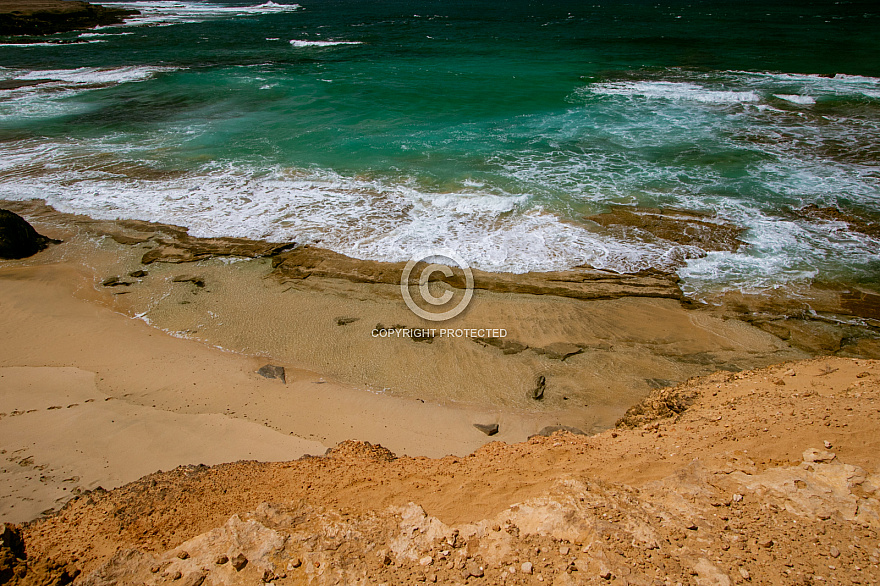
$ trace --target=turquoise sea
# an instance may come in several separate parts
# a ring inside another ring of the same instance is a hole
[[[59,209],[104,217],[138,218],[190,226],[192,233],[315,243],[359,258],[401,260],[426,247],[444,245],[481,269],[517,272],[558,269],[584,264],[621,271],[676,267],[688,292],[698,296],[720,289],[757,290],[818,279],[876,283],[880,277],[880,240],[851,232],[844,223],[798,218],[789,211],[811,203],[838,207],[868,218],[880,216],[880,10],[877,2],[618,1],[548,2],[301,0],[296,4],[151,0],[104,4],[138,8],[143,14],[123,25],[46,37],[26,46],[1,38],[0,42],[0,199],[43,198]],[[704,210],[748,229],[740,252],[708,252],[633,232],[617,235],[584,219],[616,204]]]

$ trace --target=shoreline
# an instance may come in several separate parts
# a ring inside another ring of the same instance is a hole
[[[21,214],[43,234],[65,241],[27,260],[2,262],[0,273],[2,304],[15,308],[0,323],[7,334],[0,363],[0,385],[46,389],[45,405],[26,407],[27,394],[7,391],[0,432],[17,446],[8,456],[15,495],[33,493],[31,502],[9,493],[2,500],[27,513],[12,518],[22,520],[64,503],[76,491],[116,487],[160,468],[246,459],[295,459],[353,439],[380,444],[400,455],[439,457],[448,454],[464,456],[490,441],[521,442],[547,427],[562,426],[593,434],[608,428],[652,390],[720,370],[736,371],[822,355],[822,344],[844,339],[855,326],[795,318],[769,308],[742,321],[744,302],[719,308],[697,306],[683,298],[673,276],[661,274],[620,275],[584,268],[561,273],[511,275],[476,272],[477,290],[471,308],[447,327],[503,327],[508,338],[373,338],[376,327],[436,327],[411,315],[400,299],[400,264],[359,261],[326,250],[236,239],[201,239],[188,236],[183,228],[132,221],[105,221],[61,213],[39,202],[2,202],[1,206]],[[116,419],[144,427],[182,449],[157,448],[159,454],[137,464],[120,455],[137,451],[144,440],[136,433],[119,435],[119,453],[85,457],[71,445],[54,456],[55,440],[14,431],[30,417],[33,427],[67,428],[75,438],[89,434],[74,422],[91,418],[104,434]],[[268,362],[286,367],[287,382],[262,378],[255,372]],[[871,338],[847,346],[870,356]],[[498,435],[487,436],[473,425],[499,425]],[[531,397],[538,377],[545,381],[540,401]],[[781,320],[789,330],[785,341],[776,324]],[[76,390],[75,398],[59,391],[67,385]],[[228,435],[247,439],[229,444]],[[191,446],[192,434],[203,438]]]

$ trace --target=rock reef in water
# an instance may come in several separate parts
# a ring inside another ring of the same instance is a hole
[[[55,33],[89,29],[99,26],[104,26],[122,23],[125,18],[140,14],[137,10],[106,7],[75,0],[0,0],[0,35],[8,36],[21,35],[46,35]]]
[[[610,212],[590,216],[586,218],[616,233],[634,232],[683,245],[696,247],[705,252],[720,251],[735,251],[745,244],[739,237],[746,229],[720,220],[710,215],[689,210],[644,208],[624,206],[613,206]]]

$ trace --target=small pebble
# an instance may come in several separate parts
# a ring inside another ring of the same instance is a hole
[[[532,574],[533,572],[533,564],[530,562],[524,562],[521,566],[521,571],[525,574]]]
[[[837,558],[840,556],[840,552],[838,548],[835,546],[831,546],[829,549],[829,555],[833,558]]]
[[[826,439],[823,443],[825,448],[828,449],[832,448],[833,447],[831,442],[827,440]]]

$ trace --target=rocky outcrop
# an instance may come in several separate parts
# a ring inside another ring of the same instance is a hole
[[[874,237],[880,237],[880,221],[868,218],[841,210],[835,207],[820,207],[814,203],[792,211],[797,217],[813,220],[842,222],[848,225],[850,230]]]
[[[122,23],[126,18],[139,14],[138,10],[107,7],[74,0],[0,0],[0,35],[44,35],[69,31],[90,29],[95,27]]]
[[[286,372],[284,367],[276,365],[267,364],[255,371],[261,376],[268,379],[275,379],[280,380],[284,383],[286,383]]]
[[[652,270],[631,274],[621,274],[584,266],[565,271],[527,273],[523,274],[495,273],[473,270],[474,288],[493,292],[540,295],[551,295],[585,300],[614,299],[625,297],[644,297],[682,299],[683,295],[678,285],[678,277],[673,274]],[[281,279],[300,280],[311,278],[334,278],[360,283],[400,285],[405,264],[355,259],[332,251],[310,246],[302,246],[273,256],[273,266]],[[441,281],[455,288],[464,289],[465,277],[455,270],[450,278],[439,272],[432,273],[430,281]],[[425,263],[418,263],[411,272],[411,284],[416,285]]]
[[[613,206],[610,212],[586,217],[588,219],[617,233],[635,233],[647,234],[660,239],[683,245],[694,246],[705,252],[718,251],[735,251],[745,244],[740,238],[745,229],[717,219],[711,215],[687,210],[646,208],[639,208],[624,206]]]
[[[61,242],[41,235],[25,220],[20,216],[10,211],[0,209],[0,259],[19,259],[29,257],[43,250],[51,244],[55,244]]]
[[[616,424],[618,428],[633,429],[659,420],[677,416],[682,413],[699,398],[697,379],[687,381],[677,386],[655,389],[650,394],[635,405],[629,408]]]

